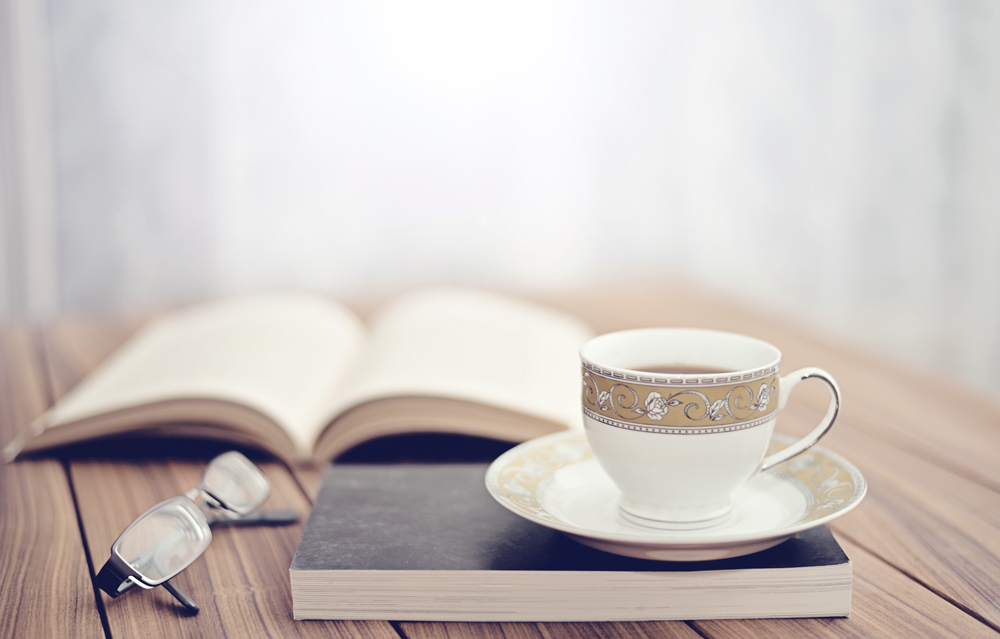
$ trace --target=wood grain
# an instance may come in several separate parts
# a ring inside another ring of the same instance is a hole
[[[684,622],[667,622],[553,623],[427,623],[409,622],[399,624],[408,639],[466,638],[471,637],[494,639],[560,639],[565,638],[588,639],[624,639],[629,638],[698,639],[699,634]]]
[[[200,614],[191,617],[162,589],[147,591],[134,590],[114,600],[103,594],[112,637],[201,637],[205,636],[262,637],[397,637],[389,623],[371,622],[293,622],[288,570],[303,526],[301,522],[295,526],[221,529],[214,531],[212,543],[200,558],[173,581],[202,607]],[[158,502],[183,493],[200,482],[204,463],[172,461],[115,462],[77,461],[71,464],[72,478],[77,491],[81,516],[95,564],[107,560],[112,542],[136,516]],[[306,515],[310,504],[283,465],[271,463],[262,466],[272,485],[272,494],[264,508],[295,507]]]
[[[403,634],[408,639],[462,639],[473,637],[480,639],[545,639],[537,625],[533,623],[477,623],[455,622],[444,623],[438,622],[404,622],[399,624]]]
[[[1000,636],[997,632],[913,581],[880,559],[841,537],[840,541],[854,565],[852,613],[850,618],[836,619],[741,620],[696,621],[691,624],[710,639],[757,637],[836,638],[900,637],[904,638],[925,637],[965,639]]]
[[[672,621],[658,621],[656,622],[616,622],[592,624],[574,623],[547,623],[539,624],[539,628],[546,639],[558,639],[576,637],[599,639],[605,637],[620,639],[635,637],[657,639],[662,637],[672,639],[683,639],[694,638],[700,636],[689,625],[682,622]]]
[[[0,465],[0,637],[66,637],[95,638],[104,636],[68,480],[62,464],[56,460],[32,460]],[[22,328],[6,327],[0,331],[0,441],[4,444],[46,408],[48,399],[37,341],[31,332]]]
[[[1000,602],[996,595],[1000,590],[1000,494],[911,453],[897,448],[852,426],[852,416],[846,415],[836,434],[832,431],[824,446],[841,453],[861,469],[869,484],[869,495],[858,509],[833,523],[832,528],[848,537],[913,578],[973,611],[1000,628]],[[781,419],[790,424],[812,425],[821,416],[820,411],[802,406],[790,406]]]

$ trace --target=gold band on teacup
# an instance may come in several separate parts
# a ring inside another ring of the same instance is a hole
[[[584,361],[582,373],[582,404],[585,415],[607,425],[641,431],[692,434],[740,430],[767,423],[776,416],[778,385],[778,365],[745,374],[727,374],[701,377],[641,376],[606,370]]]

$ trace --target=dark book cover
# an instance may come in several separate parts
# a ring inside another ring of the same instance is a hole
[[[846,566],[848,612],[850,585],[850,561],[825,525],[803,532],[770,549],[747,556],[707,562],[667,562],[623,557],[584,546],[560,533],[524,519],[502,507],[489,494],[483,481],[488,464],[347,465],[330,465],[292,561],[293,600],[298,610],[296,574],[319,571],[345,571],[357,578],[359,571],[388,571],[405,576],[407,572],[438,571],[443,575],[467,571],[492,571],[524,575],[518,582],[530,587],[533,575],[550,572],[586,574],[614,573],[616,581],[634,574],[716,573],[730,575],[732,571],[800,569]],[[489,579],[469,580],[465,586],[473,588],[480,582],[487,586]],[[790,586],[801,583],[804,574],[799,570]],[[512,575],[507,574],[501,580],[508,584]],[[817,616],[792,613],[779,616]]]

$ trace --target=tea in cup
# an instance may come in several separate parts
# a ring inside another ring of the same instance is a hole
[[[834,378],[819,368],[805,368],[780,377],[781,352],[773,345],[757,339],[733,333],[691,328],[650,328],[609,333],[590,340],[581,349],[583,383],[582,404],[586,434],[597,461],[621,492],[619,513],[632,524],[661,529],[699,529],[723,523],[732,510],[731,493],[756,474],[796,456],[816,443],[831,427],[839,411],[840,393]],[[801,381],[813,378],[825,382],[831,394],[829,409],[819,425],[804,438],[781,451],[765,457],[779,410],[784,406],[791,390]]]

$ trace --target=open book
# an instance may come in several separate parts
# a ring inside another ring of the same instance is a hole
[[[431,289],[405,296],[384,309],[368,327],[346,307],[323,297],[293,294],[227,299],[172,313],[142,329],[3,451],[7,460],[19,454],[106,436],[128,434],[210,438],[259,447],[287,460],[311,458],[327,460],[357,444],[376,437],[409,432],[462,433],[516,442],[579,424],[579,348],[591,333],[581,322],[560,313],[488,293],[461,289]]]

